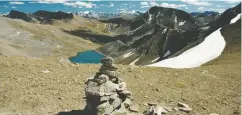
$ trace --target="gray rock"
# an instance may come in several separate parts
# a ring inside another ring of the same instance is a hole
[[[178,109],[181,111],[186,112],[191,112],[192,110],[192,108],[183,108],[179,107]]]
[[[156,106],[157,104],[158,103],[150,102],[146,104],[148,104],[148,106]]]
[[[138,104],[134,104],[136,105],[131,105],[129,109],[131,112],[139,112],[139,108]]]
[[[187,104],[179,102],[178,105],[179,107],[190,108]]]
[[[157,105],[154,109],[154,115],[157,115],[166,114],[167,112],[165,109]]]
[[[125,108],[129,108],[132,103],[131,99],[128,98],[124,100],[126,101],[123,102]]]
[[[171,112],[172,110],[172,108],[170,107],[163,107],[166,111]]]
[[[187,104],[179,102],[178,104],[179,108],[177,108],[181,111],[188,112],[192,111],[192,108],[187,105]]]

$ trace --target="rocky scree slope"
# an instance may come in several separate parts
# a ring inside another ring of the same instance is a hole
[[[208,21],[201,24],[201,22],[193,16],[183,11],[175,9],[170,8],[156,7],[152,7],[149,11],[144,14],[137,17],[131,21],[124,24],[131,30],[121,35],[115,36],[116,41],[108,43],[98,49],[102,53],[109,56],[113,57],[117,63],[136,65],[145,65],[153,63],[169,58],[177,56],[183,52],[199,44],[210,34],[221,27],[223,27],[230,24],[230,21],[240,13],[241,6],[240,4],[232,8],[228,9],[223,13],[215,20],[208,23]],[[227,31],[234,31],[232,30],[227,30]],[[227,32],[225,33],[231,33]]]

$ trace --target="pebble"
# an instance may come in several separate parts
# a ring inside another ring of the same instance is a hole
[[[43,70],[42,73],[49,73],[51,71],[47,70]]]
[[[192,111],[192,108],[181,108],[180,106],[179,110],[184,112],[188,112],[187,113]]]
[[[178,101],[178,105],[179,107],[190,108],[187,104],[179,102]]]

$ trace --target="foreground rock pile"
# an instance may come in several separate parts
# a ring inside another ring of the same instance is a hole
[[[122,114],[126,114],[131,113],[130,108],[132,101],[131,92],[127,90],[126,85],[126,83],[121,79],[119,77],[117,70],[118,68],[114,65],[113,64],[113,60],[110,58],[105,58],[101,60],[102,64],[101,68],[100,69],[96,74],[94,77],[90,78],[86,81],[86,86],[85,90],[86,98],[86,103],[85,112],[86,110],[89,115],[109,115]],[[131,112],[139,112],[135,110]]]

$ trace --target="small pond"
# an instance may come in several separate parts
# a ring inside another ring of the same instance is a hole
[[[94,64],[98,63],[101,63],[101,59],[105,57],[105,56],[93,50],[87,50],[89,51],[80,52],[75,56],[68,59],[72,62],[75,63],[96,63]]]

